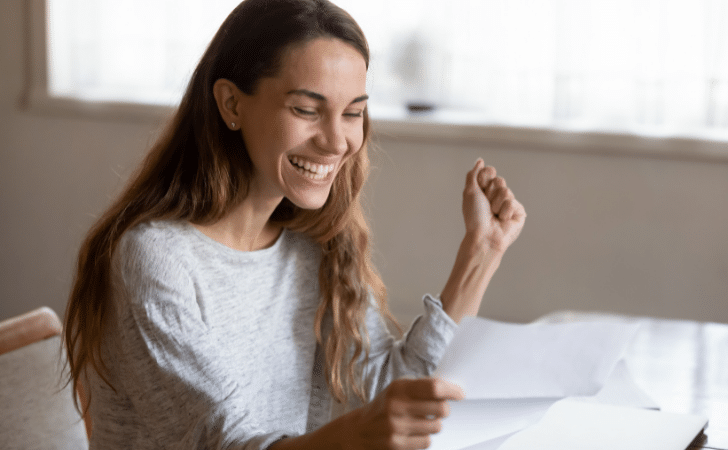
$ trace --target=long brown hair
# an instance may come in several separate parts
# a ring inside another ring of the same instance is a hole
[[[77,389],[84,369],[92,368],[110,385],[101,349],[111,294],[112,257],[123,234],[139,223],[155,219],[184,220],[199,224],[208,224],[219,220],[247,196],[254,169],[240,132],[229,130],[222,121],[213,96],[213,85],[217,79],[226,78],[247,94],[253,94],[261,78],[275,75],[279,70],[284,51],[294,45],[319,37],[330,37],[342,40],[358,50],[369,65],[369,50],[364,34],[350,15],[327,0],[244,0],[224,21],[202,57],[175,114],[123,192],[92,228],[80,249],[75,278],[66,312],[64,335],[70,370],[69,380]],[[272,215],[271,220],[308,235],[321,245],[322,253],[319,278],[321,300],[315,323],[317,341],[324,346],[329,385],[337,401],[346,401],[348,387],[363,400],[364,395],[356,363],[368,354],[365,314],[373,294],[381,315],[397,325],[387,306],[384,286],[370,261],[369,234],[360,201],[360,193],[368,172],[367,147],[371,121],[364,110],[364,141],[361,149],[343,164],[333,183],[329,198],[319,210],[301,210],[285,198]],[[322,328],[328,315],[333,326],[326,336]]]

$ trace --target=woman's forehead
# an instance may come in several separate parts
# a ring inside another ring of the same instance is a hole
[[[293,46],[284,53],[278,75],[275,77],[281,90],[296,90],[305,89],[320,93],[328,98],[334,96],[342,96],[350,100],[365,94],[367,69],[365,60],[361,53],[348,43],[334,38],[318,38],[299,45]]]

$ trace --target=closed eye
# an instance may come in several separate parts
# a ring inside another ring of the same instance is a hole
[[[312,116],[316,114],[316,112],[311,110],[305,109],[298,107],[292,107],[295,113],[306,116]]]

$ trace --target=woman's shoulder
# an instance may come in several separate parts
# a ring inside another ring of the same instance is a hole
[[[151,221],[138,224],[125,232],[120,240],[116,253],[117,257],[124,266],[128,266],[129,264],[155,267],[170,265],[178,266],[183,262],[190,239],[189,225],[185,222],[171,221]]]
[[[186,222],[163,220],[143,222],[138,224],[125,232],[120,241],[120,247],[126,250],[153,250],[166,253],[180,248],[180,245],[189,240],[189,226]]]

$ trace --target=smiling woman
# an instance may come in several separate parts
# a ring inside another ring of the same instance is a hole
[[[369,52],[362,30],[348,14],[327,0],[244,0],[223,22],[194,72],[178,110],[125,190],[90,232],[81,249],[66,315],[65,338],[72,383],[86,387],[92,426],[91,448],[117,449],[194,448],[286,449],[333,448],[426,448],[448,410],[447,402],[464,398],[459,387],[427,376],[433,371],[462,317],[476,314],[486,288],[505,251],[519,235],[526,213],[502,178],[480,160],[467,175],[463,198],[463,216],[467,230],[450,276],[439,297],[424,295],[424,313],[398,341],[389,332],[390,315],[382,282],[370,262],[369,235],[359,196],[367,174],[369,128],[366,86]],[[336,402],[345,412],[336,418],[331,411]]]
[[[360,150],[364,142],[363,113],[366,106],[366,82],[367,64],[359,51],[339,39],[321,39],[314,40],[285,53],[278,76],[261,79],[253,95],[245,95],[232,82],[222,79],[215,82],[214,91],[221,117],[234,129],[240,127],[247,150],[257,172],[248,198],[257,199],[269,205],[257,204],[253,208],[272,212],[284,197],[303,209],[316,209],[322,207],[328,196],[331,185],[340,167]]]

